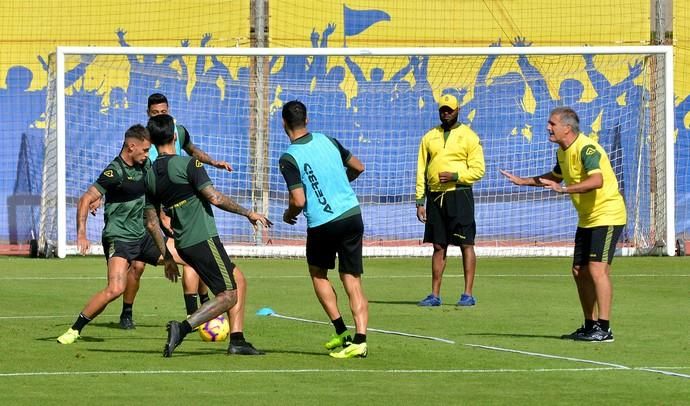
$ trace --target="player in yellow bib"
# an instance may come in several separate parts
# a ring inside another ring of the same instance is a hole
[[[579,119],[575,111],[568,107],[560,107],[551,111],[547,127],[550,141],[559,145],[557,152],[557,163],[551,172],[539,176],[522,178],[503,170],[499,171],[513,183],[520,186],[539,186],[561,193],[568,193],[578,213],[578,225],[576,233],[572,273],[577,286],[579,297],[584,315],[584,324],[572,333],[560,338],[594,342],[614,342],[609,322],[612,302],[612,286],[609,275],[616,244],[626,222],[626,210],[623,198],[619,191],[618,183],[607,154],[598,143],[580,133]]]

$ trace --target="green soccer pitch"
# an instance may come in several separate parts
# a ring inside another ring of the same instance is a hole
[[[479,258],[475,285],[476,307],[455,308],[462,284],[460,258],[450,258],[441,293],[445,304],[437,308],[419,308],[415,303],[430,292],[430,259],[366,259],[364,285],[369,301],[369,327],[445,339],[453,343],[374,332],[368,333],[369,355],[366,359],[334,360],[322,346],[333,331],[331,326],[277,317],[256,316],[256,311],[266,306],[283,316],[328,322],[312,290],[304,260],[236,258],[249,283],[245,336],[268,355],[258,357],[226,356],[227,342],[207,343],[192,333],[170,358],[162,358],[166,321],[185,317],[181,286],[164,279],[162,267],[146,269],[134,309],[136,330],[120,330],[117,325],[122,300],[115,301],[82,332],[82,338],[73,345],[58,345],[55,338],[69,327],[90,296],[105,285],[105,264],[101,257],[52,260],[0,257],[0,405],[95,404],[182,404],[314,404],[575,404],[605,402],[611,404],[686,404],[690,398],[690,294],[690,260],[683,258],[615,258],[613,268],[614,299],[612,320],[615,343],[582,343],[558,338],[581,325],[581,312],[569,270],[570,258]],[[352,324],[344,292],[336,273],[332,273],[344,319]]]

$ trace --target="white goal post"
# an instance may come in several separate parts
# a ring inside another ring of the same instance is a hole
[[[546,173],[554,166],[556,145],[549,143],[544,130],[549,110],[571,100],[587,135],[596,137],[609,154],[626,201],[629,220],[617,253],[622,255],[675,254],[673,53],[671,46],[590,47],[386,48],[253,48],[59,47],[50,63],[39,246],[44,256],[53,252],[60,258],[76,253],[74,224],[76,201],[120,150],[123,134],[130,125],[146,122],[146,96],[157,91],[167,95],[172,116],[189,130],[192,142],[215,158],[232,163],[233,173],[207,168],[215,185],[243,205],[267,214],[276,225],[273,229],[254,231],[246,221],[231,214],[216,212],[220,236],[232,256],[304,256],[305,221],[301,218],[296,227],[282,224],[282,212],[287,206],[287,193],[276,162],[289,143],[280,124],[280,105],[295,98],[306,102],[312,130],[331,135],[362,160],[368,170],[353,184],[361,203],[365,227],[365,256],[429,256],[432,248],[422,243],[423,227],[415,218],[414,191],[418,143],[423,134],[438,123],[437,101],[442,93],[455,94],[461,105],[460,119],[477,131],[484,148],[486,176],[474,186],[477,224],[477,254],[488,256],[571,255],[577,215],[568,199],[538,188],[515,188],[498,174],[498,167],[526,177]],[[88,60],[86,79],[65,89],[70,67]],[[101,214],[89,218],[88,238],[100,242]]]

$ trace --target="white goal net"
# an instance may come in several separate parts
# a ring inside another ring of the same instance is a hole
[[[572,106],[580,116],[582,132],[597,139],[610,156],[626,201],[629,219],[618,248],[625,255],[656,253],[674,255],[672,48],[668,47],[618,47],[534,48],[528,47],[371,49],[321,48],[308,49],[122,48],[60,48],[51,62],[39,249],[54,249],[59,257],[75,252],[77,200],[110,161],[119,153],[127,127],[146,122],[147,95],[161,92],[168,97],[171,116],[188,129],[192,142],[217,160],[227,160],[235,169],[230,173],[213,168],[206,168],[216,187],[245,206],[266,213],[276,226],[255,232],[245,218],[215,211],[220,237],[232,255],[279,256],[303,255],[306,223],[302,217],[295,227],[281,222],[288,196],[277,162],[290,143],[282,128],[281,106],[294,98],[306,103],[310,129],[335,137],[364,163],[367,171],[353,184],[361,203],[365,227],[365,256],[429,255],[430,247],[422,243],[423,225],[416,220],[414,190],[418,144],[424,132],[439,124],[437,99],[447,92],[460,99],[460,120],[475,129],[483,144],[487,174],[475,186],[478,255],[569,255],[578,217],[567,196],[536,188],[516,188],[500,175],[499,168],[524,176],[535,176],[552,170],[557,146],[548,141],[545,128],[549,110],[562,105]],[[89,65],[83,80],[64,88],[70,68],[86,61]],[[103,222],[101,213],[88,219],[87,238],[98,243]]]

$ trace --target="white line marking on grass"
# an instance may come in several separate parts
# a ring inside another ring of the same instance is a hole
[[[462,345],[473,347],[497,351],[506,352],[552,359],[558,359],[577,362],[606,366],[610,367],[614,369],[643,371],[685,378],[690,378],[690,375],[682,374],[663,370],[644,367],[632,367],[611,363],[568,357],[547,354],[524,351],[484,345],[472,344],[464,344]],[[676,367],[668,369],[680,369]]]
[[[544,368],[530,369],[466,369],[432,370],[417,369],[413,370],[402,370],[398,369],[388,370],[358,369],[278,369],[256,370],[144,370],[137,371],[131,370],[107,371],[61,371],[49,372],[45,371],[33,372],[14,372],[0,373],[0,378],[9,377],[63,376],[94,375],[116,375],[126,374],[149,375],[174,374],[213,374],[230,373],[263,374],[268,373],[275,374],[280,373],[291,374],[314,373],[371,373],[394,374],[427,374],[431,373],[440,374],[490,373],[511,373],[534,372],[578,372],[597,371],[620,370],[620,368],[558,368],[548,369]]]
[[[611,367],[619,369],[631,369],[625,366],[616,364],[575,358],[553,355],[532,352],[510,349],[498,347],[475,344],[464,344],[462,345],[497,351],[514,353],[552,359],[558,359],[579,362],[588,363],[605,366]]]
[[[29,281],[38,280],[44,280],[48,281],[57,280],[106,280],[107,276],[92,276],[88,277],[70,276],[61,276],[59,277],[0,277],[0,281],[20,281],[25,280]],[[507,278],[571,278],[571,274],[566,273],[562,274],[482,274],[482,277]],[[613,278],[685,278],[690,277],[690,274],[632,274],[628,275],[612,275]],[[417,275],[367,275],[366,279],[409,279],[428,278],[428,273]],[[302,279],[306,277],[305,275],[275,275],[265,276],[250,276],[250,279]],[[159,279],[166,279],[162,276],[143,276],[142,279],[148,280]],[[463,278],[463,275],[444,275],[445,278]]]
[[[436,337],[420,335],[388,330],[386,330],[368,327],[367,331],[383,333],[384,334],[388,334],[416,338],[426,339],[434,341],[443,342],[449,344],[455,344],[454,341]],[[297,321],[305,322],[315,324],[330,325],[331,323],[326,322],[295,317],[282,315],[274,312],[268,315],[269,317],[273,317],[290,320]],[[355,326],[348,325],[347,328],[354,328]]]
[[[659,373],[665,375],[680,377],[686,378],[690,378],[690,375],[677,373],[675,372],[667,371],[658,369],[648,368],[637,368],[638,370],[656,373]],[[670,369],[678,369],[676,368],[667,368]]]

